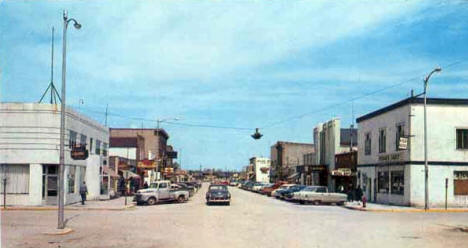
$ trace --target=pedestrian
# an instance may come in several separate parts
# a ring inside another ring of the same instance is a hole
[[[118,185],[119,183],[119,189],[121,196],[124,196],[126,192],[125,180],[123,176],[121,174],[119,180],[119,181]]]
[[[363,192],[360,186],[358,184],[358,188],[356,190],[356,197],[358,201],[362,201]]]
[[[86,194],[88,193],[87,187],[85,181],[82,182],[84,183],[80,186],[80,190],[79,190],[80,192],[82,205],[85,205],[86,198]]]

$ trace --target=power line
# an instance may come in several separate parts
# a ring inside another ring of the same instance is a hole
[[[357,100],[371,96],[379,93],[408,83],[415,80],[420,79],[419,75],[418,77],[414,77],[407,80],[372,91],[356,97],[351,98],[341,102],[330,104],[322,108],[316,109],[316,110],[304,113],[281,120],[261,127],[261,129],[269,128],[285,123],[295,120],[301,119],[305,117],[310,115],[319,113],[327,110],[332,109],[345,104],[349,104],[349,102],[354,102]],[[171,125],[180,126],[192,127],[207,128],[224,129],[237,130],[252,130],[256,128],[252,127],[243,127],[225,126],[206,124],[189,123],[165,121],[164,123]],[[112,116],[124,119],[147,122],[156,123],[157,120],[139,117],[134,117],[106,111],[107,112],[98,111],[87,109],[86,112],[105,115]],[[459,60],[446,65],[442,67],[444,69],[452,67],[466,62],[467,61]]]
[[[348,99],[342,102],[331,104],[319,109],[301,114],[300,115],[292,116],[286,119],[272,123],[261,128],[264,128],[262,129],[269,128],[294,120],[301,119],[308,115],[315,114],[322,112],[329,109],[335,108],[344,104],[348,104],[351,100],[353,102],[359,99],[361,99],[387,90],[405,84],[414,80],[420,79],[420,77],[414,77],[409,79],[380,89],[373,91],[367,93],[353,98]],[[449,68],[456,65],[466,62],[467,61],[461,61],[461,60],[449,64],[443,67],[444,68]]]

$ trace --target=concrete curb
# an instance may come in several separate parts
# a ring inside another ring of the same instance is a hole
[[[73,232],[73,229],[69,228],[65,228],[63,229],[56,229],[56,231],[50,232],[45,232],[41,234],[48,235],[65,235],[70,233]]]
[[[405,213],[459,213],[468,212],[468,209],[430,209],[426,210],[422,209],[372,209],[360,207],[348,206],[344,206],[344,208],[357,211],[378,212],[384,212]]]
[[[133,203],[131,204],[123,207],[117,208],[95,207],[86,207],[82,208],[76,207],[65,207],[65,211],[122,211],[135,209],[135,204]],[[0,211],[56,211],[59,209],[56,207],[8,207],[5,209],[1,209]]]

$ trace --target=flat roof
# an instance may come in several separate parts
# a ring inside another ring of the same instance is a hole
[[[372,112],[362,116],[356,119],[357,123],[367,120],[395,109],[409,104],[424,104],[424,98],[416,97],[410,97],[385,107]],[[454,98],[427,98],[427,105],[457,105],[468,106],[468,99]]]

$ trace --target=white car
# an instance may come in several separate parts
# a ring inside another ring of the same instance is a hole
[[[281,196],[278,193],[279,190],[289,189],[291,187],[297,184],[285,184],[283,185],[282,185],[277,189],[271,192],[271,196],[274,197],[278,198]]]
[[[257,192],[258,192],[266,185],[268,184],[266,183],[261,182],[254,184],[254,186],[252,187],[252,191]]]
[[[298,202],[302,204],[307,203],[312,203],[316,205],[323,203],[327,203],[329,204],[334,203],[338,205],[344,205],[347,199],[347,195],[340,193],[329,193],[327,187],[323,186],[308,186],[302,190],[293,194],[293,200]]]

